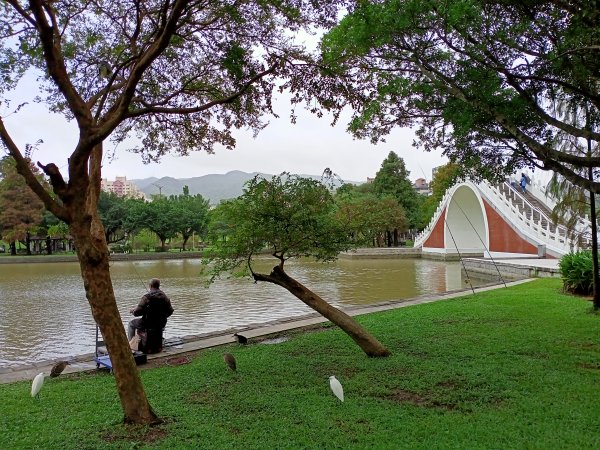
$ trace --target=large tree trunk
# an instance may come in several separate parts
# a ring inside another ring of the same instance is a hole
[[[590,190],[589,192],[590,198],[590,216],[592,240],[592,265],[593,273],[592,271],[593,287],[593,306],[595,310],[600,310],[600,277],[598,259],[598,232],[596,210],[595,193]],[[593,182],[593,170],[590,166],[588,173],[590,183]],[[588,155],[592,153],[589,147],[591,144],[588,138]]]
[[[339,327],[354,340],[365,353],[370,357],[383,357],[391,355],[391,352],[384,347],[381,343],[351,317],[342,311],[332,306],[316,294],[297,281],[287,275],[283,269],[281,264],[274,267],[269,275],[253,273],[254,279],[258,281],[267,281],[282,286],[308,306],[316,311]]]
[[[134,361],[117,306],[109,270],[108,249],[101,226],[97,217],[91,220],[97,226],[93,226],[88,222],[73,221],[70,225],[70,230],[75,242],[87,299],[91,307],[93,316],[100,329],[110,355],[118,393],[124,413],[124,423],[153,424],[160,422],[151,407],[145,394],[139,373]]]

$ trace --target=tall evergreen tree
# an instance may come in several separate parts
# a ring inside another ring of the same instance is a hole
[[[391,151],[383,162],[380,169],[377,173],[373,182],[374,191],[378,196],[383,197],[390,196],[396,199],[400,205],[404,208],[409,224],[409,228],[416,229],[421,224],[421,215],[419,210],[419,206],[421,202],[419,195],[415,190],[412,183],[409,179],[410,172],[407,170],[403,159],[398,156],[395,152]]]

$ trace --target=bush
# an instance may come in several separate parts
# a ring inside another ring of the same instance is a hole
[[[125,244],[113,244],[109,246],[109,250],[114,253],[130,253],[132,252],[132,248],[131,244],[127,243]]]
[[[563,281],[563,287],[565,291],[583,295],[591,295],[593,292],[593,270],[592,255],[591,251],[578,251],[580,252],[571,253],[564,255],[559,262],[559,267]]]

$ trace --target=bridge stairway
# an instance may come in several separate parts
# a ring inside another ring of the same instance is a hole
[[[556,230],[556,224],[551,221],[550,218],[552,211],[544,203],[540,201],[529,192],[524,192],[507,183],[503,183],[499,188],[503,195],[529,219],[544,226],[544,229],[547,224],[550,230],[553,234]]]
[[[557,229],[557,225],[552,221],[550,219],[552,212],[548,207],[529,192],[523,193],[520,188],[517,188],[506,181],[500,187],[501,192],[509,199],[514,206],[530,220],[541,225],[544,228],[549,229],[551,233],[555,233]],[[567,233],[559,226],[559,233],[563,236]]]

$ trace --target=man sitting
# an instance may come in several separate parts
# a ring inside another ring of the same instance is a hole
[[[160,288],[160,280],[153,278],[149,284],[149,290],[141,299],[138,305],[130,310],[130,313],[138,318],[131,320],[128,327],[128,337],[130,341],[134,336],[137,329],[139,334],[146,333],[146,338],[149,342],[151,338],[148,334],[148,330],[152,330],[157,333],[161,341],[156,347],[155,351],[162,351],[162,331],[167,322],[167,318],[171,316],[174,311],[169,298],[166,295]],[[142,343],[146,344],[143,338]]]

